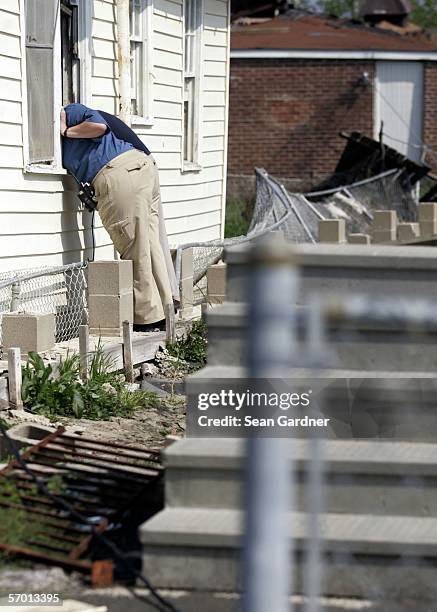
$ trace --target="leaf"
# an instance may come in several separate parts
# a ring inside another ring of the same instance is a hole
[[[83,414],[84,404],[81,394],[77,388],[73,392],[72,410],[76,418],[81,418],[82,414]]]

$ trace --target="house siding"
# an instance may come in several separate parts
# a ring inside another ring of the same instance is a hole
[[[153,0],[153,33],[153,124],[145,126],[134,124],[133,128],[153,153],[159,167],[165,218],[170,245],[221,237],[224,222],[223,215],[226,134],[227,126],[227,81],[229,69],[228,28],[229,3],[225,0],[204,0],[203,54],[205,59],[201,84],[201,109],[200,144],[202,170],[194,173],[181,172],[182,148],[182,131],[183,33],[182,0]],[[79,213],[74,181],[67,175],[23,173],[25,128],[24,77],[22,33],[23,29],[22,0],[3,0],[0,4],[0,128],[0,272],[80,261],[89,254],[92,243],[89,212]],[[93,0],[90,85],[85,104],[116,114],[118,102],[117,81],[118,72],[114,0]],[[114,257],[113,245],[96,214],[96,259],[110,259]]]

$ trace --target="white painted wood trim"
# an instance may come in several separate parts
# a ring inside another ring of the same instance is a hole
[[[193,140],[196,145],[193,163],[184,159],[185,144],[184,139],[185,130],[184,121],[184,102],[181,106],[182,132],[181,163],[181,169],[182,173],[198,172],[202,170],[200,147],[201,129],[203,118],[202,104],[203,100],[204,68],[203,56],[204,44],[204,39],[203,35],[204,29],[204,0],[200,0],[197,8],[199,19],[199,32],[196,37],[196,66],[194,78],[194,129]],[[184,93],[185,80],[185,0],[183,0],[183,12],[182,16],[183,30],[182,38],[184,51],[183,56],[183,81],[182,85]]]
[[[150,127],[154,125],[153,102],[153,87],[154,77],[153,73],[154,65],[153,25],[153,0],[143,0],[142,22],[142,30],[146,35],[146,40],[142,40],[144,53],[142,54],[143,58],[142,75],[143,73],[142,84],[142,98],[146,113],[140,116],[131,114],[131,125]]]
[[[390,60],[419,61],[437,61],[437,52],[418,52],[396,51],[374,51],[370,50],[360,51],[350,51],[346,50],[332,51],[316,50],[270,49],[232,49],[230,55],[231,59],[332,59],[345,60],[349,59],[364,60]]]
[[[230,67],[230,50],[231,28],[231,6],[229,1],[226,7],[228,7],[227,24],[227,41],[226,74],[225,114],[224,144],[223,155],[223,178],[222,195],[221,218],[221,238],[224,239],[225,227],[226,203],[227,193],[227,175],[228,153],[228,137],[229,115]]]
[[[87,106],[91,106],[92,90],[92,59],[93,55],[92,38],[92,29],[94,0],[83,0],[78,2],[79,18],[80,29],[79,34],[80,79],[80,97],[81,103]]]

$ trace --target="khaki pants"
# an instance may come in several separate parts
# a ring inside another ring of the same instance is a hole
[[[98,203],[98,211],[103,224],[121,258],[133,261],[134,289],[134,322],[138,324],[154,323],[164,318],[164,305],[173,303],[172,294],[164,256],[159,240],[159,218],[160,192],[158,172],[153,158],[137,150],[132,150],[119,155],[103,167],[97,174],[93,181]]]

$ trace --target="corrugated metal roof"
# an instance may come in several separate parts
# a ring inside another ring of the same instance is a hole
[[[304,50],[356,50],[417,52],[418,51],[437,51],[437,44],[433,43],[422,38],[409,38],[392,32],[380,31],[374,28],[363,26],[356,26],[334,19],[312,15],[300,17],[296,19],[276,18],[266,22],[251,25],[237,26],[232,29],[231,44],[232,49],[281,49]]]

